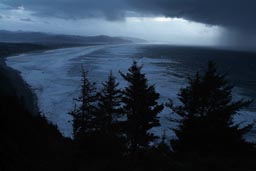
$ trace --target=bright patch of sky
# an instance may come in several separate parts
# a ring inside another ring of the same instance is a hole
[[[46,32],[62,34],[81,35],[98,35],[121,36],[135,37],[145,39],[149,41],[170,43],[175,44],[211,45],[217,45],[223,31],[222,27],[214,26],[207,26],[207,25],[189,21],[179,18],[169,18],[161,16],[157,16],[143,17],[135,14],[126,16],[125,20],[117,21],[109,21],[102,18],[69,19],[62,19],[60,18],[36,16],[32,11],[27,10],[23,5],[16,8],[9,7],[0,3],[0,29],[6,30],[17,31],[17,30],[30,31]]]

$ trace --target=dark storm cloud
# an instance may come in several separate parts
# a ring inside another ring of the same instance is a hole
[[[119,20],[123,18],[126,11],[134,11],[140,14],[162,15],[170,17],[181,17],[189,20],[203,23],[211,25],[219,25],[232,28],[246,30],[252,30],[256,29],[256,22],[254,22],[256,15],[256,0],[3,0],[3,3],[13,6],[18,6],[23,5],[26,9],[30,9],[34,11],[39,15],[52,16],[66,18],[75,18],[73,19],[88,17],[95,17],[104,16],[110,20]]]
[[[166,16],[175,17],[181,17],[190,20],[207,24],[214,25],[219,25],[227,27],[232,27],[238,29],[254,30],[256,27],[255,17],[256,17],[256,0],[142,0],[138,1],[134,0],[131,0],[131,3],[139,10],[146,12],[158,14],[162,14]]]
[[[7,0],[3,2],[14,7],[22,6],[26,9],[34,11],[36,15],[43,16],[49,16],[62,18],[73,19],[78,19],[88,17],[104,17],[109,20],[119,20],[124,18],[124,14],[127,9],[127,6],[125,0]]]

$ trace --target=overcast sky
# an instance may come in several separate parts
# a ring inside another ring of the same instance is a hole
[[[141,38],[152,41],[167,42],[178,44],[213,45],[228,45],[249,47],[256,43],[255,38],[256,22],[254,21],[256,16],[256,0],[0,0],[0,29],[13,30],[39,31],[57,33],[84,35],[95,35],[104,34],[114,36],[129,36]]]

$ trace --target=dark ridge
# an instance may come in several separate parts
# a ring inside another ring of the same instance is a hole
[[[94,36],[81,36],[73,35],[53,34],[48,33],[32,32],[24,32],[20,31],[14,32],[2,30],[0,30],[0,42],[17,43],[21,43],[19,42],[26,43],[38,43],[46,45],[48,44],[55,45],[75,45],[102,44],[117,44],[132,43],[138,41],[138,39],[132,38],[112,37],[104,35]]]

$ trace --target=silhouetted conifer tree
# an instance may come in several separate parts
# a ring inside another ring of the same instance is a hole
[[[135,60],[132,65],[129,69],[127,74],[121,74],[124,79],[128,82],[128,87],[125,88],[123,92],[124,97],[122,99],[124,106],[123,108],[125,113],[127,116],[127,127],[126,131],[127,133],[128,147],[131,152],[135,152],[139,148],[148,146],[149,142],[151,141],[156,137],[148,131],[152,128],[159,125],[159,121],[157,115],[163,110],[163,105],[159,105],[157,101],[159,98],[159,94],[155,92],[155,87],[152,85],[148,85],[148,81],[145,76],[146,75],[141,73],[142,66],[138,66]]]
[[[98,116],[99,124],[102,125],[102,131],[108,133],[113,132],[114,126],[115,125],[118,118],[120,117],[121,113],[121,98],[122,96],[121,91],[118,87],[119,85],[120,84],[116,82],[116,78],[113,76],[112,71],[111,71],[106,82],[102,83],[103,87],[103,88],[100,93],[99,100],[99,105],[98,103],[99,109],[99,114]]]
[[[81,84],[81,95],[76,99],[75,100],[77,103],[78,107],[76,106],[74,110],[69,113],[73,116],[73,134],[75,139],[76,139],[89,133],[96,130],[97,126],[95,122],[96,118],[96,113],[97,109],[96,105],[97,99],[97,94],[95,86],[95,83],[91,83],[88,78],[88,72],[83,69],[83,66],[81,71],[82,75]]]
[[[175,130],[178,139],[171,142],[175,151],[186,152],[192,151],[205,153],[216,152],[225,152],[234,150],[238,150],[246,144],[243,139],[243,134],[249,130],[250,126],[238,130],[238,125],[234,125],[232,118],[241,108],[250,104],[250,101],[240,100],[235,102],[232,98],[232,90],[233,86],[229,85],[225,78],[225,75],[217,73],[215,64],[213,62],[209,62],[206,72],[202,75],[198,73],[193,77],[189,77],[189,85],[186,87],[181,89],[178,96],[182,104],[179,106],[174,106],[171,101],[168,106],[177,114],[182,117],[179,128]]]

